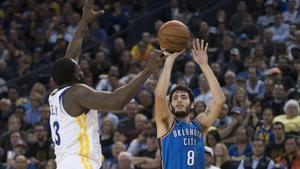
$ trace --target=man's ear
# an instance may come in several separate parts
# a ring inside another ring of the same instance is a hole
[[[167,101],[167,105],[168,103],[169,110],[173,110],[171,108],[171,103],[168,97]]]
[[[82,80],[80,78],[80,76],[78,72],[77,72],[76,71],[75,76],[74,78],[78,81]]]
[[[194,109],[194,103],[191,103],[191,107],[189,108]]]

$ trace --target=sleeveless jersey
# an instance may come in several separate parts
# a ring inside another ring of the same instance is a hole
[[[201,126],[197,120],[194,120],[188,123],[180,120],[174,120],[174,121],[170,130],[167,134],[163,136],[158,139],[159,143],[159,146],[161,154],[162,162],[162,169],[204,169],[204,141]]]
[[[96,110],[92,110],[85,112],[79,116],[75,117],[70,116],[65,110],[62,103],[62,97],[66,91],[71,87],[69,86],[61,89],[57,89],[52,92],[49,97],[49,104],[51,113],[50,116],[51,136],[55,146],[56,163],[59,168],[66,168],[64,164],[71,164],[76,165],[77,163],[69,159],[80,159],[80,164],[83,166],[77,166],[77,168],[89,169],[96,168],[100,168],[101,164],[101,147],[99,137],[99,131],[97,111]],[[71,167],[75,169],[75,166]]]

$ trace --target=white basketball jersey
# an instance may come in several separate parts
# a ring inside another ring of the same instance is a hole
[[[97,169],[101,167],[101,147],[99,137],[99,131],[97,111],[93,110],[86,112],[77,117],[73,117],[68,114],[65,110],[62,103],[62,97],[65,91],[70,88],[70,86],[61,89],[57,89],[52,92],[49,97],[49,104],[51,112],[50,118],[50,122],[52,139],[55,145],[56,164],[57,163],[59,167],[60,161],[62,165],[65,159],[70,159],[66,157],[76,156],[81,159],[82,168],[95,168],[91,166],[96,166]]]

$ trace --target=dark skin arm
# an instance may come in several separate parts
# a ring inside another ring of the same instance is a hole
[[[83,84],[76,84],[72,86],[69,90],[67,90],[63,98],[63,105],[65,109],[70,115],[74,117],[78,116],[83,113],[85,113],[90,109],[94,109],[104,111],[121,111],[126,104],[137,94],[140,88],[148,78],[159,66],[162,61],[162,51],[157,50],[152,52],[149,60],[147,64],[145,69],[140,73],[131,81],[127,84],[119,88],[113,92],[107,92],[97,91]]]
[[[81,84],[74,84],[70,89],[66,91],[63,97],[63,105],[65,109],[71,116],[75,117],[83,113],[85,113],[90,109],[94,109],[104,111],[121,111],[124,106],[136,95],[140,88],[147,79],[156,68],[160,65],[161,61],[162,52],[159,51],[152,52],[148,63],[144,71],[137,75],[137,77],[127,84],[113,92],[112,93],[106,92],[97,91],[85,85]],[[73,59],[78,62],[81,51],[84,34],[88,24],[97,18],[96,17],[104,13],[102,10],[98,11],[93,11],[93,4],[94,0],[86,0],[83,9],[83,14],[70,43],[69,44],[66,52],[65,57]]]
[[[83,9],[83,14],[81,19],[78,24],[76,28],[76,30],[72,38],[72,39],[68,45],[66,53],[64,57],[71,58],[78,62],[79,60],[80,55],[85,32],[87,29],[88,24],[94,20],[99,16],[105,12],[103,10],[95,11],[92,8],[94,0],[86,0]]]

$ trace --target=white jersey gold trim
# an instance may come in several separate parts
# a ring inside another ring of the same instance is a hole
[[[56,162],[59,168],[63,168],[66,167],[66,164],[76,164],[72,159],[80,159],[81,164],[80,168],[85,169],[97,169],[101,167],[101,148],[99,136],[98,116],[96,110],[90,110],[87,112],[85,112],[79,116],[75,117],[70,116],[65,110],[63,106],[62,99],[63,93],[71,87],[69,86],[61,89],[57,89],[52,92],[49,97],[49,104],[51,113],[50,116],[50,122],[52,139],[55,145]],[[75,158],[69,158],[70,156]],[[80,166],[76,166],[77,169]]]

